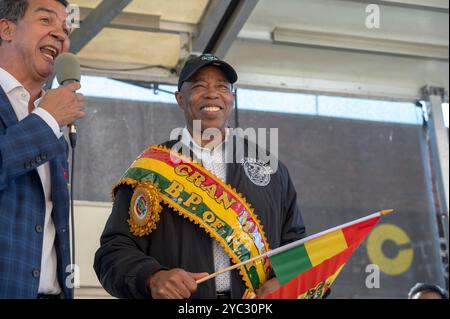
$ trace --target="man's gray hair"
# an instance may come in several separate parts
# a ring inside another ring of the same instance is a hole
[[[5,19],[13,21],[17,21],[23,18],[25,14],[26,10],[28,6],[28,0],[0,0],[0,20]],[[67,7],[69,4],[67,0],[54,0],[60,3]],[[0,46],[2,42],[2,39],[0,39]]]

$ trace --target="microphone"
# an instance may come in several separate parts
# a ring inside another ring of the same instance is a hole
[[[55,63],[55,71],[58,83],[63,86],[76,82],[80,82],[81,76],[81,69],[79,61],[74,54],[70,53],[62,53],[56,58]],[[72,148],[75,148],[76,144],[77,132],[77,122],[68,125],[69,129],[69,137]]]

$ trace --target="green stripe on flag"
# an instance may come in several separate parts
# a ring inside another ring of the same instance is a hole
[[[311,262],[309,258],[306,250],[304,244],[298,246],[269,257],[272,267],[280,284],[280,285],[284,285],[292,279],[296,277],[298,274],[311,268],[312,266]]]

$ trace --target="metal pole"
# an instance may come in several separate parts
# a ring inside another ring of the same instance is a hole
[[[442,104],[444,99],[445,91],[443,88],[431,87],[426,87],[422,88],[423,97],[426,102],[428,120],[426,124],[428,129],[431,151],[431,160],[433,164],[433,172],[436,179],[435,181],[436,185],[438,205],[440,210],[438,214],[440,217],[446,244],[446,254],[448,258],[449,238],[449,148],[448,133],[445,124],[442,109]]]
[[[239,110],[238,105],[239,107],[238,100],[238,90],[236,87],[235,92],[235,123],[235,128],[238,128],[239,126]]]

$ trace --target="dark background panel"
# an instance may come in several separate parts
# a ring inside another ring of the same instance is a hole
[[[365,284],[368,275],[365,271],[367,266],[372,263],[367,254],[367,241],[363,243],[347,264],[333,287],[333,298],[406,298],[409,289],[418,281],[444,284],[437,242],[437,232],[422,161],[422,134],[420,126],[379,123],[331,118],[245,111],[239,111],[240,126],[244,128],[279,128],[279,157],[288,167],[299,196],[299,203],[309,235],[321,231],[386,208],[395,208],[396,214],[385,217],[380,224],[393,224],[410,238],[406,244],[399,246],[388,240],[379,244],[383,255],[393,260],[405,249],[413,249],[413,261],[402,274],[390,275],[380,271],[380,288],[368,289]],[[80,123],[79,143],[77,155],[77,184],[76,199],[92,201],[110,201],[110,192],[112,187],[140,152],[149,145],[168,140],[172,129],[185,126],[183,112],[175,105],[87,98],[88,116]]]
[[[136,158],[148,145],[160,143],[167,140],[172,129],[176,127],[184,127],[184,115],[176,105],[164,104],[153,104],[130,101],[86,98],[87,116],[80,122],[79,129],[78,145],[76,154],[77,182],[77,189],[74,197],[79,200],[111,202],[111,190],[113,186]]]

